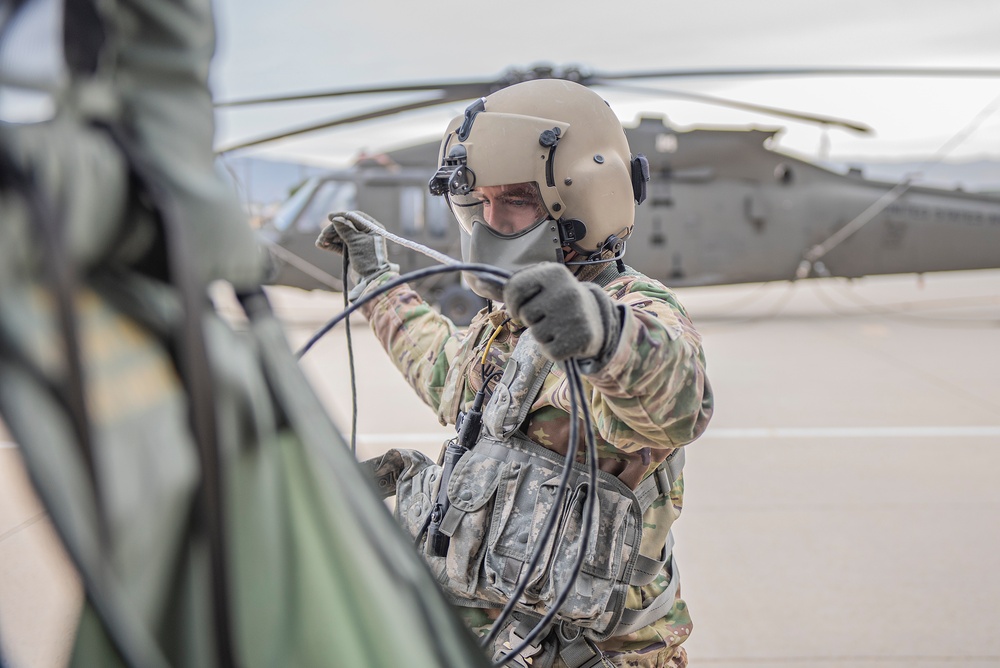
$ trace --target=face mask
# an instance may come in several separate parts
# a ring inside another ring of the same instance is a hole
[[[546,219],[515,235],[500,235],[480,221],[473,222],[471,235],[462,229],[461,234],[462,254],[464,262],[487,264],[513,272],[546,261],[563,262],[563,254],[555,222],[550,219]],[[496,278],[480,276],[467,272],[463,275],[473,291],[484,298],[496,301],[503,301],[501,284]]]

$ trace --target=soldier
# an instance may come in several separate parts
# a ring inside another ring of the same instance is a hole
[[[446,196],[463,232],[463,259],[513,271],[505,284],[469,272],[466,277],[473,290],[490,301],[465,330],[459,330],[404,284],[375,297],[362,307],[374,331],[411,386],[445,424],[466,423],[443,468],[412,451],[394,450],[372,466],[397,482],[397,519],[414,537],[429,566],[473,629],[490,639],[493,658],[531,666],[685,666],[684,642],[692,626],[680,589],[670,527],[681,511],[683,446],[695,440],[707,426],[714,406],[699,334],[670,289],[626,266],[621,259],[634,222],[634,205],[644,199],[648,168],[643,156],[632,157],[621,124],[604,100],[583,85],[557,80],[535,80],[508,87],[474,103],[447,128],[431,193]],[[354,283],[351,299],[372,294],[399,274],[388,260],[384,238],[370,231],[377,223],[361,212],[336,213],[316,244],[341,253],[346,245]],[[583,442],[586,425],[571,425],[570,372],[560,362],[577,360],[598,454],[597,520],[583,537],[584,508],[590,485],[582,463],[565,472],[564,455]],[[549,612],[555,615],[517,657],[506,656]],[[501,608],[512,607],[515,613],[491,630]],[[568,476],[568,493],[557,494],[562,474]],[[550,532],[543,529],[552,512],[560,513]],[[581,548],[583,566],[569,577]]]

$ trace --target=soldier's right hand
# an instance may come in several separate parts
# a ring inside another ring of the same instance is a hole
[[[349,211],[329,214],[330,224],[322,231],[316,242],[316,247],[343,255],[346,247],[354,282],[359,283],[398,268],[389,262],[385,238],[370,230],[370,225],[384,229],[383,225],[366,213],[359,211]]]

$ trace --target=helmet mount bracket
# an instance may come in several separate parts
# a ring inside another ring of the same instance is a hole
[[[456,133],[459,141],[463,142],[468,139],[472,129],[473,124],[477,115],[485,110],[486,99],[481,97],[467,107],[464,113],[464,118],[461,125]]]
[[[429,192],[435,196],[441,196],[449,193],[457,195],[467,195],[475,186],[476,175],[467,165],[467,150],[462,144],[453,146],[437,171],[428,183]]]

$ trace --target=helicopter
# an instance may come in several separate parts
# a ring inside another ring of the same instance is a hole
[[[833,276],[849,278],[876,275],[1000,267],[1000,195],[866,178],[859,168],[843,173],[774,149],[781,127],[675,129],[665,118],[646,115],[624,129],[631,149],[649,160],[648,200],[636,209],[636,223],[628,244],[627,261],[636,269],[674,288],[776,281]],[[360,159],[349,169],[333,171],[308,179],[260,229],[260,237],[273,252],[275,268],[270,283],[309,289],[343,290],[339,260],[313,246],[329,211],[363,209],[397,233],[453,257],[460,256],[460,230],[452,224],[445,199],[428,195],[427,183],[437,166],[438,142],[427,142]],[[415,284],[417,291],[458,325],[466,324],[485,302],[463,285],[458,275],[439,275]],[[590,76],[575,68],[558,69],[540,66],[528,71],[513,70],[484,87],[465,82],[445,88],[447,98],[494,90],[529,78],[560,77],[593,86],[612,79],[667,75],[662,72]],[[865,132],[869,129],[851,121],[755,106],[756,111]],[[390,259],[407,272],[429,265],[432,261],[408,248],[390,247]],[[815,70],[740,71],[742,75],[815,73]],[[234,150],[290,136],[283,132],[224,150]],[[746,107],[744,103],[697,96],[712,104]],[[298,99],[291,96],[227,104],[250,104]],[[383,91],[423,89],[432,85],[382,87]],[[896,70],[864,69],[864,73],[900,72]],[[697,75],[710,76],[732,71],[704,71]],[[294,134],[320,129],[315,127],[295,129]],[[337,125],[360,120],[355,117],[336,121]],[[822,72],[836,74],[854,70],[830,69]],[[976,70],[983,75],[996,76],[993,70]],[[944,75],[952,70],[930,70]]]

